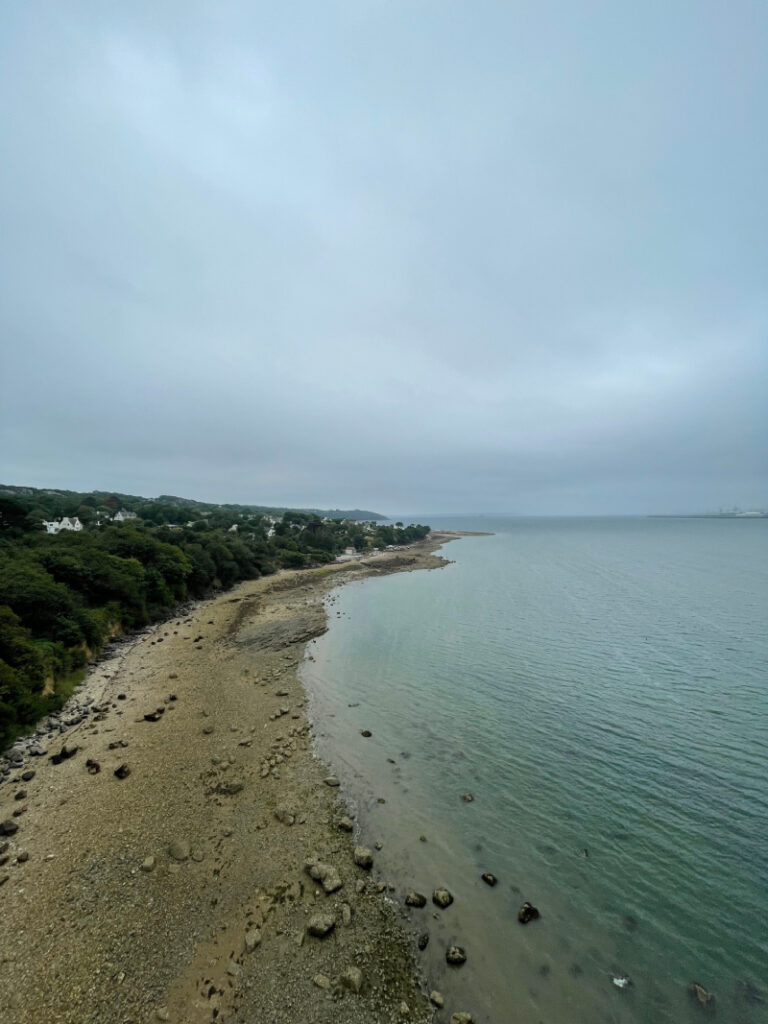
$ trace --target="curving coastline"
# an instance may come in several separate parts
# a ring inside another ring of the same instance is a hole
[[[354,863],[354,838],[343,828],[345,812],[324,764],[313,755],[305,695],[296,673],[307,641],[325,631],[324,594],[348,579],[445,565],[433,551],[460,534],[436,533],[407,550],[310,571],[286,572],[238,586],[121,644],[88,674],[75,699],[86,713],[62,735],[52,729],[38,737],[44,755],[6,761],[9,771],[0,787],[0,822],[8,823],[0,844],[0,1005],[9,1024],[170,1020],[189,1023],[268,1021],[427,1021],[434,1014],[398,911],[388,899],[382,878]],[[330,882],[306,866],[316,857],[337,874]],[[75,754],[52,763],[64,746]],[[326,938],[312,935],[328,926]]]

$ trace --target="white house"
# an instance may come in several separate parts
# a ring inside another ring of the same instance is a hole
[[[82,530],[83,526],[78,517],[64,517],[60,520],[50,521],[43,520],[43,524],[48,534],[58,534],[61,530],[66,530],[78,532]]]
[[[113,518],[113,522],[121,522],[138,518],[137,514],[133,512],[122,509],[115,514]]]

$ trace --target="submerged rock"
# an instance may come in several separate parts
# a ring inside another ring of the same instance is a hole
[[[518,921],[522,924],[526,924],[540,917],[540,911],[534,906],[526,901],[523,904],[518,912]]]
[[[444,888],[436,888],[432,895],[432,899],[435,904],[444,910],[454,902],[454,897],[448,889]]]
[[[423,908],[427,902],[426,896],[420,893],[412,891],[407,894],[405,900],[405,904],[408,906],[418,908]]]
[[[448,947],[446,954],[446,962],[452,966],[459,966],[465,963],[467,959],[466,953],[463,947],[453,945]]]
[[[486,872],[481,875],[481,879],[488,885],[492,887],[496,885],[498,881],[497,877],[493,874],[489,872]]]
[[[429,933],[424,932],[426,933],[422,933],[418,936],[417,943],[418,948],[423,951],[427,946],[430,938]]]
[[[703,1009],[710,1011],[714,1011],[715,1007],[715,996],[697,981],[693,981],[690,985],[688,991],[691,998]]]

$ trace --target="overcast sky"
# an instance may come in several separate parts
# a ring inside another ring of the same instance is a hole
[[[381,511],[642,512],[768,506],[768,8],[763,0],[471,0],[313,0],[307,3],[28,0],[0,10],[0,335],[2,347],[2,482],[300,506],[360,506]]]

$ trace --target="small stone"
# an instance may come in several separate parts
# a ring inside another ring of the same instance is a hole
[[[405,904],[408,906],[418,908],[423,908],[427,902],[426,896],[420,893],[412,891],[407,894],[405,900]]]
[[[453,945],[448,947],[446,954],[446,962],[452,966],[459,966],[465,963],[467,958],[465,950],[461,947]]]
[[[23,781],[28,782],[34,778],[36,773],[35,770],[30,769],[21,774],[21,778]]]
[[[377,841],[374,845],[375,849],[379,851],[383,848],[383,844],[381,841]]]
[[[470,793],[464,793],[461,797],[462,801],[467,802],[473,802],[474,798],[472,794]]]
[[[260,930],[257,928],[249,929],[245,934],[245,944],[247,952],[253,952],[260,944],[262,939]]]
[[[169,856],[176,861],[183,862],[189,859],[190,853],[190,843],[185,840],[174,840],[169,845],[168,850]]]
[[[361,991],[363,983],[363,975],[359,968],[353,966],[348,968],[340,975],[340,981],[342,986],[352,992],[357,994]]]
[[[150,873],[155,869],[156,863],[156,858],[150,855],[144,859],[141,866],[141,870],[146,873]]]
[[[370,870],[373,865],[373,855],[371,850],[362,846],[356,846],[353,855],[355,864],[363,869]]]
[[[88,759],[86,762],[86,767],[89,774],[94,775],[99,773],[101,769],[100,764],[96,761],[92,759]]]
[[[213,725],[208,724],[203,727],[202,732],[205,735],[209,735],[213,733],[214,729]]]
[[[275,810],[274,815],[279,821],[286,825],[291,826],[295,823],[296,817],[294,812],[284,805],[280,805]]]
[[[320,938],[322,938],[329,934],[335,927],[336,922],[333,916],[328,914],[316,914],[311,917],[307,926],[307,930],[310,935]]]
[[[352,918],[352,910],[349,904],[345,903],[341,905],[341,910],[342,924],[346,927],[351,926]]]
[[[242,968],[236,961],[230,960],[227,966],[227,973],[229,976],[237,978],[242,972]]]
[[[361,731],[361,736],[365,738],[369,738],[372,736],[372,732],[367,729],[365,729]]]
[[[14,796],[14,800],[19,801],[27,798],[27,794],[26,790],[18,790]]]
[[[29,851],[21,851],[17,856],[17,863],[21,864],[25,863],[29,860],[30,856]]]
[[[330,989],[331,985],[330,979],[326,976],[322,974],[316,974],[312,979],[313,984],[317,987],[324,990]]]
[[[424,932],[426,933],[422,933],[418,936],[417,943],[419,950],[423,951],[427,946],[430,938],[429,933]]]
[[[125,779],[130,775],[131,771],[130,767],[124,763],[117,768],[114,772],[115,777],[121,780]]]
[[[473,1024],[473,1019],[470,1013],[464,1012],[453,1013],[450,1019],[450,1024]]]
[[[496,885],[498,881],[497,877],[490,872],[486,872],[481,875],[482,880],[488,885],[492,887]]]
[[[330,787],[334,788],[339,787],[340,783],[338,778],[334,776],[329,776],[324,779],[325,784]]]
[[[430,993],[429,998],[430,1002],[437,1008],[442,1008],[444,1004],[444,1000],[442,994],[438,991],[434,990]]]
[[[352,820],[348,817],[344,816],[339,820],[338,824],[338,828],[343,831],[352,833],[354,827]]]
[[[434,890],[432,897],[433,903],[443,909],[447,908],[449,906],[454,902],[454,898],[450,891],[445,888],[438,888]]]
[[[170,1016],[168,1009],[164,1005],[156,1010],[156,1016],[158,1020],[163,1021],[168,1021]]]

